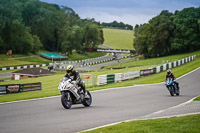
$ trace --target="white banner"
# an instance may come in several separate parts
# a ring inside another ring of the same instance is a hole
[[[172,63],[170,61],[169,65],[169,69],[172,68]]]
[[[115,82],[119,82],[122,81],[122,73],[116,73],[115,76]]]
[[[98,87],[99,85],[103,85],[107,84],[107,75],[99,75],[97,79],[97,83]]]
[[[167,70],[166,69],[166,64],[163,64],[163,71]]]
[[[134,72],[122,73],[122,80],[126,80],[138,77],[140,76],[140,71],[132,71]]]
[[[174,67],[176,67],[176,61],[172,62],[174,63]]]
[[[156,69],[156,73],[159,73],[160,71],[160,66],[157,66]]]

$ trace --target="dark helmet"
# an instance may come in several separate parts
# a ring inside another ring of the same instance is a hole
[[[74,67],[73,65],[68,65],[66,69],[67,74],[68,73],[71,73],[73,71]]]
[[[170,75],[171,74],[171,70],[169,70],[171,69],[167,70],[167,74]]]

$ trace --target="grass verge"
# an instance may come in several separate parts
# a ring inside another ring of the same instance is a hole
[[[198,115],[192,115],[180,117],[165,118],[159,119],[141,120],[128,122],[124,122],[116,125],[98,129],[86,132],[89,133],[131,133],[181,133],[199,133],[200,129],[200,114],[196,114]]]
[[[138,60],[137,57],[135,57],[126,62],[124,62],[122,63],[119,59],[119,64],[117,65],[113,65],[102,68],[104,69],[99,69],[99,70],[95,72],[89,73],[87,74],[91,74],[96,76],[100,75],[109,74],[120,73],[124,73],[139,70],[150,68],[152,68],[156,66],[160,65],[164,63],[175,61],[180,59],[194,55],[196,55],[196,59],[195,60],[200,58],[200,51],[195,52],[176,55],[167,56],[158,58],[154,58],[141,60]],[[123,69],[115,69],[117,68],[125,68]]]
[[[104,43],[105,45],[114,49],[126,49],[131,50],[135,49],[133,47],[133,39],[134,39],[133,35],[133,31],[131,30],[125,30],[115,29],[103,28],[104,37],[105,41]]]
[[[199,96],[195,98],[194,101],[200,101],[200,96]]]
[[[50,60],[48,60],[43,58],[39,56],[36,56],[32,55],[34,56],[24,55],[13,55],[13,57],[9,57],[6,55],[1,54],[0,57],[0,68],[4,67],[15,66],[29,65],[42,64],[53,62]],[[77,54],[79,53],[74,53],[68,57],[69,59],[68,61],[80,60],[92,58],[100,57],[105,55],[107,53],[97,52],[90,52],[88,53],[86,54],[88,55]],[[17,57],[22,57],[20,58],[15,58]],[[59,62],[61,61],[56,61]]]
[[[0,98],[0,103],[5,102],[20,100],[30,99],[35,98],[46,97],[58,95],[60,94],[58,90],[58,86],[60,82],[64,75],[64,72],[57,72],[56,75],[46,76],[32,79],[16,80],[5,82],[0,82],[0,85],[15,84],[33,83],[36,82],[42,82],[42,91],[34,91],[30,92],[18,93],[6,95],[1,95]],[[132,86],[135,84],[148,84],[162,82],[164,81],[166,72],[162,72],[157,74],[156,74],[131,80],[121,82],[117,83],[114,83],[103,86],[98,86],[92,87],[87,89],[91,91],[96,90],[111,88],[122,87],[128,86]],[[199,57],[200,52],[197,52],[199,53],[195,53],[198,55],[194,61],[190,62],[187,63],[181,66],[175,67],[177,68],[172,68],[172,72],[174,73],[176,77],[182,76],[182,75],[191,71],[199,67],[200,67],[200,55]],[[117,71],[112,71],[107,69],[107,71],[92,73],[88,73],[86,74],[91,74],[95,75],[95,76],[104,74],[117,73]],[[119,72],[134,71],[131,69],[123,69],[122,70],[118,70]],[[142,59],[141,63],[142,62],[145,64],[143,65],[148,64],[148,61],[153,60],[155,59],[150,59],[145,62]],[[152,61],[152,63],[158,62],[156,61]],[[188,56],[191,54],[190,52]],[[166,57],[164,58],[169,58],[167,57]],[[136,69],[139,70],[139,69],[140,68]],[[162,57],[161,60],[163,59]]]
[[[11,84],[20,84],[27,83],[42,82],[42,90],[40,91],[34,91],[30,92],[18,93],[6,95],[1,95],[0,98],[0,103],[5,102],[20,100],[30,99],[35,98],[46,97],[58,95],[60,94],[58,90],[59,89],[57,89],[61,79],[63,78],[64,74],[63,72],[58,72],[56,75],[46,76],[32,79],[16,80],[5,82],[0,82],[0,85]],[[122,82],[109,84],[104,86],[98,86],[90,88],[87,89],[90,90],[90,91],[103,89],[119,87],[132,86],[135,84],[147,84],[154,83],[163,82],[165,77],[166,72],[162,72],[160,73],[148,76]],[[178,77],[195,69],[199,67],[200,65],[200,59],[198,58],[193,61],[185,64],[181,66],[174,68],[172,68],[172,72]]]

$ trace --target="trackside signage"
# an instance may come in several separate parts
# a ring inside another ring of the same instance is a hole
[[[12,93],[19,92],[20,88],[19,89],[19,85],[10,85],[12,86],[8,86],[7,89],[9,92],[10,93]]]
[[[153,73],[153,70],[151,69],[143,69],[145,70],[140,70],[140,76],[145,76],[149,75]]]
[[[6,94],[6,89],[7,91],[6,87],[7,86],[0,86],[0,94]]]
[[[138,77],[140,76],[140,72],[138,71],[132,71],[134,72],[122,73],[122,80],[126,80]]]
[[[108,49],[97,49],[97,52],[106,52],[119,53],[131,53],[131,51],[129,50],[122,50]]]
[[[15,93],[22,92],[31,91],[42,90],[42,87],[41,82],[36,83],[22,84],[3,85],[0,85],[0,94],[4,94]]]

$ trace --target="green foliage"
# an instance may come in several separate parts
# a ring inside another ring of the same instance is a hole
[[[67,34],[66,39],[61,45],[62,51],[66,52],[70,54],[72,54],[72,50],[77,49],[75,50],[81,49],[82,46],[81,45],[83,38],[83,33],[81,28],[77,25],[73,26],[71,29],[70,27],[71,33],[72,34]]]
[[[200,101],[200,96],[199,96],[194,99],[196,101]]]
[[[64,6],[60,7],[60,6],[54,4],[50,4],[36,0],[0,0],[0,45],[1,53],[4,53],[11,49],[15,53],[35,53],[43,48],[49,51],[55,51],[62,52],[70,54],[74,50],[82,50],[86,45],[91,47],[97,46],[103,42],[103,36],[101,30],[100,25],[93,20],[82,20],[71,8]]]
[[[42,91],[37,91],[22,93],[13,94],[0,96],[0,102],[2,102],[18,100],[28,99],[42,97],[57,95],[59,95],[59,92],[57,88],[59,84],[60,80],[64,75],[64,71],[63,73],[59,73],[55,75],[47,76],[31,79],[15,80],[4,82],[0,82],[0,85],[11,84],[21,84],[25,83],[42,82]],[[131,86],[135,84],[147,84],[154,83],[163,82],[166,72],[162,72],[160,73],[131,80],[115,83],[113,83],[103,86],[88,88],[89,91],[96,90],[105,89],[117,87]],[[197,55],[198,58],[191,62],[185,64],[181,66],[175,68],[171,68],[176,77],[178,77],[199,67],[200,65],[200,61],[199,57],[200,52],[197,53],[191,53],[183,55],[178,56],[178,55],[171,57],[167,57],[172,59],[177,58],[181,58],[186,56],[190,56],[194,54],[198,54]],[[105,74],[109,74],[118,73],[115,71],[111,71],[109,68],[109,70],[101,72],[86,73],[88,74],[92,74],[96,76],[99,75]],[[153,65],[157,62],[162,62],[163,58],[162,58],[158,61],[156,57],[155,61],[151,61],[154,59],[143,61],[141,61],[142,63],[146,65]],[[121,69],[120,72],[121,73],[131,71],[140,70],[139,66],[137,69],[128,70],[128,71],[125,69]],[[78,56],[78,59],[80,55],[77,55],[76,55],[76,57]],[[30,61],[30,58],[27,60]],[[141,62],[140,61],[136,61],[139,62]],[[150,63],[150,64],[147,63],[151,62]],[[0,58],[1,60],[1,55]],[[136,63],[139,64],[141,63]]]
[[[103,43],[102,42],[101,38],[102,40],[100,29],[99,31],[99,26],[90,22],[88,22],[84,27],[84,43],[86,48],[91,47],[89,48],[94,48],[98,46],[97,44]]]
[[[101,25],[102,27],[107,28],[117,28],[122,29],[133,30],[133,26],[129,25],[130,24],[125,24],[122,22],[112,21],[114,22],[108,23],[103,22]]]
[[[173,19],[173,23],[174,23],[176,28],[175,29],[173,33],[173,37],[171,39],[172,46],[172,50],[179,51],[193,51],[200,48],[200,33],[198,20],[200,19],[200,8],[186,8],[181,11],[176,11],[174,16],[172,17]]]
[[[49,60],[43,58],[39,56],[29,55],[30,56],[24,55],[15,55],[15,54],[10,57],[4,54],[0,54],[0,68],[4,67],[19,66],[27,65],[40,64],[44,64],[52,62],[53,61]],[[86,54],[88,55],[78,54],[77,52],[73,52],[72,54],[68,56],[68,59],[69,61],[80,60],[92,58],[100,57],[105,55],[105,53],[101,52],[90,52]],[[2,72],[2,73],[6,71],[1,71],[0,70],[0,74]],[[11,71],[15,71],[17,70],[13,70]],[[56,62],[58,62],[57,60]]]
[[[142,54],[146,57],[152,57],[163,56],[168,55],[174,53],[179,53],[193,51],[200,49],[200,27],[199,29],[200,23],[199,24],[200,16],[200,7],[198,8],[186,8],[181,11],[177,11],[173,14],[168,12],[169,11],[163,11],[157,16],[153,18],[146,24],[140,25],[141,26],[137,25],[135,27],[135,33],[134,46],[137,51],[141,54]]]

